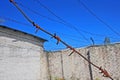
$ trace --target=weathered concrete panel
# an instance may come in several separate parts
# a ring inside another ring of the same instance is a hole
[[[43,55],[43,49],[42,44],[43,46],[43,40],[41,40],[30,35],[17,31],[16,31],[6,28],[1,27],[0,30],[0,80],[43,80],[41,76],[41,67],[43,67],[41,63],[40,62],[40,57],[42,53]]]
[[[54,80],[59,78],[60,79],[61,79],[65,76],[62,74],[65,74],[61,71],[63,71],[62,58],[62,54],[59,52],[55,53],[49,53],[51,54],[47,53],[48,54],[48,58],[49,66],[48,64],[49,69],[49,73],[51,80]]]
[[[61,75],[65,77],[61,77],[64,78],[66,80],[90,80],[90,73],[89,69],[88,62],[83,59],[82,57],[75,53],[70,56],[67,56],[73,51],[67,50],[62,50],[64,51],[51,52],[47,54],[51,55],[49,57],[49,62],[50,68],[49,66],[50,72],[51,74],[49,75],[55,76],[59,79],[57,80],[61,79],[61,78],[60,74]],[[88,56],[87,54],[89,50],[90,53],[90,57],[92,62],[98,66],[100,67],[101,66],[107,70],[111,75],[114,79],[115,80],[120,80],[120,44],[110,44],[112,45],[102,46],[97,46],[84,48],[80,49],[75,49],[78,51],[87,58]],[[100,71],[96,68],[92,66],[92,68],[93,80],[109,80],[111,79],[101,76],[103,75],[99,73]],[[62,54],[62,57],[63,63],[61,63],[60,61],[61,59],[60,54]],[[63,64],[63,71],[61,74],[62,69],[61,68],[62,64]],[[54,80],[56,79],[51,79]]]

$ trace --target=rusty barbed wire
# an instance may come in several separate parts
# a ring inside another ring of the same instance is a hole
[[[16,3],[16,2],[13,1],[15,0],[9,0],[22,14],[32,25],[36,27],[36,33],[39,29],[40,30],[44,32],[52,37],[57,40],[57,43],[55,44],[59,44],[59,42],[63,43],[65,46],[71,50],[73,51],[69,54],[69,56],[74,53],[76,53],[82,57],[82,58],[95,67],[100,70],[104,77],[107,77],[111,79],[112,80],[113,80],[113,79],[107,71],[106,69],[101,69],[103,68],[96,65],[90,61],[84,56],[79,52],[77,50],[76,51],[74,47],[73,49],[73,47],[69,45],[65,42],[63,40],[62,41],[60,37],[55,34],[52,34],[42,28],[33,21],[30,19],[29,18],[19,7]]]

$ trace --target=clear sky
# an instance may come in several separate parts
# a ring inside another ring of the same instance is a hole
[[[97,44],[104,44],[104,39],[105,37],[109,37],[111,41],[111,43],[119,42],[120,40],[120,27],[119,29],[120,23],[120,0],[14,0],[18,5],[26,14],[29,18],[39,25],[44,29],[53,34],[55,33],[64,41],[68,44],[75,48],[84,47],[91,45],[91,42],[90,37],[92,37],[96,45]],[[15,7],[14,5],[9,2],[9,0],[1,0],[0,5],[0,25],[3,25],[19,30],[32,34],[45,39],[49,41],[47,42],[45,42],[44,45],[45,50],[51,51],[54,50],[59,50],[67,48],[62,44],[61,43],[57,45],[56,44],[56,40],[52,38],[47,34],[41,31],[35,33],[35,29],[23,16]]]

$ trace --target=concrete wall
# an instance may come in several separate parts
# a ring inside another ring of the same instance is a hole
[[[67,56],[73,51],[67,50],[61,50],[63,51],[53,52],[45,53],[48,54],[48,60],[49,66],[48,64],[49,69],[48,70],[51,80],[63,80],[63,77],[66,80],[91,80],[90,77],[90,73],[89,69],[88,62],[87,62],[77,54],[75,53],[70,56]],[[120,44],[110,44],[112,45],[104,46],[97,46],[84,48],[80,49],[75,49],[78,51],[87,58],[88,56],[87,54],[89,50],[90,53],[90,58],[93,63],[99,66],[101,66],[107,70],[111,75],[114,79],[115,80],[120,80]],[[101,72],[96,68],[92,66],[91,66],[92,68],[93,80],[110,80],[109,78],[103,77],[102,78],[102,74],[98,73]]]
[[[73,51],[69,50],[63,50],[55,52],[43,52],[43,46],[44,40],[28,34],[6,28],[1,27],[0,30],[0,80],[91,80],[90,77],[90,73],[89,69],[88,62],[87,62],[77,54],[75,53],[70,56],[67,56]],[[111,74],[114,79],[115,80],[120,80],[120,44],[109,44],[111,45],[104,46],[100,46],[88,47],[84,48],[76,49],[78,51],[87,58],[88,57],[87,53],[90,52],[90,56],[91,60],[93,63],[106,69]],[[111,80],[108,78],[102,77],[102,74],[99,73],[99,70],[92,66],[93,80]]]
[[[43,46],[42,48],[44,40],[40,39],[37,38],[31,35],[17,31],[2,27],[0,27],[0,80],[46,80],[42,78],[46,78],[46,75],[43,74],[46,74],[45,69],[44,72],[41,68],[43,67],[42,62],[40,59],[41,59],[41,55],[44,54],[43,51]],[[42,72],[42,76],[41,74]]]

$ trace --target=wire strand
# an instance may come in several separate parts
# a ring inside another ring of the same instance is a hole
[[[17,4],[26,9],[37,15],[42,16],[40,17],[47,18],[49,20],[60,23],[63,23],[59,21],[49,17],[41,14],[38,12],[34,10],[33,10],[26,6],[21,3],[16,2],[18,3]]]
[[[0,16],[0,18],[10,21],[16,23],[27,26],[31,26],[31,25],[23,22],[17,21],[17,20],[6,17]]]
[[[49,20],[62,24],[66,26],[67,26],[67,27],[72,25],[73,26],[72,24],[69,25],[54,19],[47,16],[45,16],[34,10],[33,10],[26,6],[21,3],[16,2],[16,4],[17,4],[26,9],[34,13],[35,14],[48,19]],[[91,35],[99,36],[103,36],[101,37],[105,36],[105,37],[107,36],[103,34],[99,34],[90,32],[80,29],[82,33],[83,32]],[[86,36],[85,38],[83,34],[84,39],[86,39],[87,43],[89,39],[87,39]],[[80,33],[78,29],[75,28],[76,31]],[[44,7],[46,8],[45,5]],[[56,14],[56,16],[57,16],[57,15]],[[82,34],[81,33],[81,35],[82,35]]]
[[[80,0],[77,1],[82,4],[85,9],[92,15],[99,21],[105,25],[107,26],[105,27],[107,27],[114,33],[119,36],[120,36],[120,33],[119,33],[115,30],[112,28],[112,26],[107,23],[102,19],[95,14],[91,9],[86,6],[86,4],[85,4]]]
[[[64,44],[67,48],[71,49],[73,52],[77,53],[80,56],[90,64],[97,68],[97,69],[101,70],[101,71],[104,75],[113,80],[113,78],[111,76],[108,76],[105,73],[109,73],[105,69],[102,69],[102,67],[100,67],[91,62],[91,61],[90,61],[84,56],[81,53],[74,49],[76,49],[67,44],[68,44],[61,40],[58,36],[56,36],[56,34],[53,35],[53,34],[50,33],[47,31],[41,28],[39,25],[37,25],[37,24],[33,23],[33,21],[30,22],[28,17],[24,13],[17,5],[13,0],[9,0],[10,2],[13,3],[14,6],[16,6],[17,9],[22,13],[22,15],[24,15],[25,18],[28,20],[30,23],[33,24],[34,27],[36,27],[38,29],[51,36],[51,37],[54,37],[57,41],[60,41],[62,44]],[[25,16],[26,16],[26,17]],[[27,18],[28,18],[28,19]],[[31,22],[32,22],[32,23]]]
[[[66,27],[70,27],[80,34],[86,41],[90,43],[90,41],[77,29],[77,27],[66,21],[57,15],[51,10],[40,2],[39,0],[35,0],[36,2],[40,4],[40,6],[41,6],[47,10],[49,11],[47,12],[49,12],[53,15],[58,19],[63,22],[64,25],[66,25]]]

